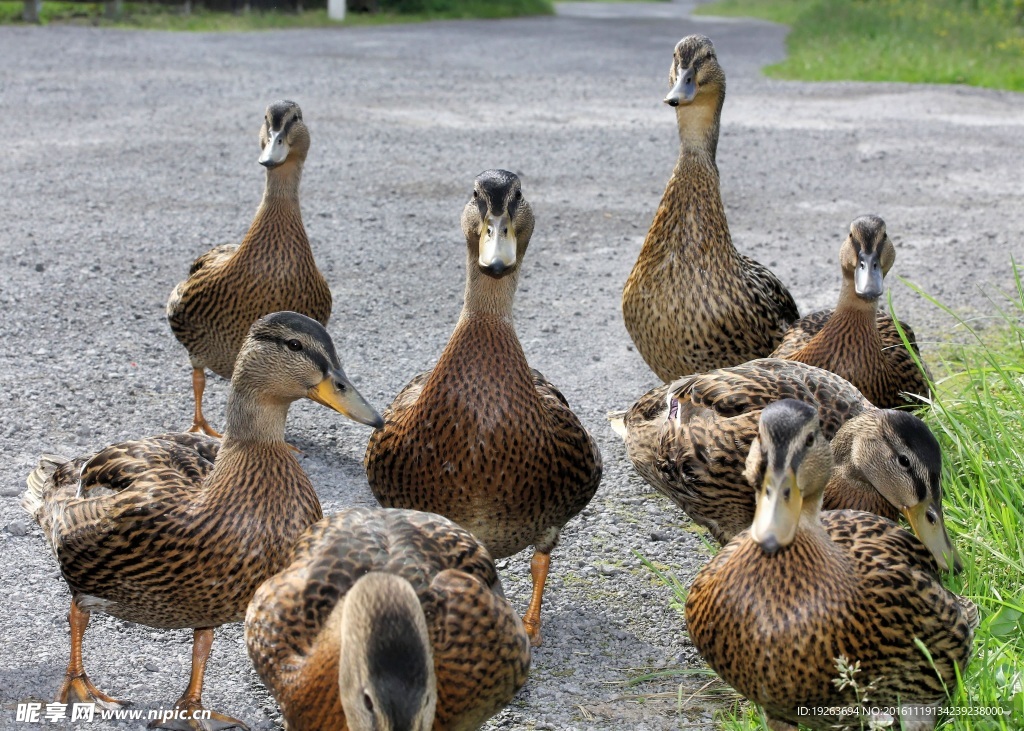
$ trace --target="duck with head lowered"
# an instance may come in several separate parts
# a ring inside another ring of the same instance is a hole
[[[454,521],[474,534],[496,559],[509,556],[533,544],[535,551],[531,566],[534,593],[523,621],[534,645],[540,643],[540,607],[552,551],[565,524],[588,504],[599,486],[603,465],[597,444],[572,411],[561,393],[528,364],[513,325],[513,304],[521,266],[534,228],[534,217],[515,173],[490,169],[477,177],[472,196],[461,215],[467,248],[465,302],[455,330],[434,368],[413,378],[384,413],[385,427],[371,437],[364,460],[371,490],[383,506],[435,512]]]
[[[191,431],[220,436],[208,423],[201,411],[206,369],[230,380],[240,348],[253,322],[264,315],[279,311],[294,311],[307,316],[326,326],[332,309],[332,294],[325,278],[317,268],[301,216],[299,204],[299,183],[311,139],[298,105],[291,101],[279,101],[267,107],[260,131],[261,154],[258,162],[267,169],[264,196],[244,240],[239,245],[231,244],[216,247],[197,258],[190,269],[188,278],[174,287],[166,306],[166,315],[174,336],[187,349],[193,369],[194,415]]]
[[[907,349],[891,316],[877,306],[884,290],[883,279],[895,261],[895,248],[887,235],[885,222],[877,216],[867,215],[855,219],[850,226],[850,233],[839,250],[843,281],[836,309],[812,313],[793,324],[772,356],[802,362],[834,372],[856,386],[872,404],[880,408],[895,408],[909,403],[904,394],[927,397],[929,393],[927,378],[915,361],[920,358],[913,330],[904,322],[899,323],[914,351],[914,357]]]
[[[823,494],[832,464],[832,450],[820,430],[818,413],[812,406],[792,399],[772,403],[762,411],[757,434],[744,468],[757,504],[752,524],[729,543],[698,574],[688,592],[685,610],[688,632],[699,653],[728,684],[765,710],[772,731],[796,731],[798,724],[815,729],[863,730],[886,713],[896,718],[895,727],[911,731],[932,729],[967,666],[978,615],[976,605],[942,587],[934,557],[911,535],[887,519],[869,513],[849,510],[821,512]],[[873,719],[862,714],[865,709],[881,709]],[[838,682],[843,674],[856,685]]]
[[[318,322],[297,313],[280,311],[254,322],[238,356],[228,401],[223,442],[200,434],[174,433],[112,445],[93,455],[72,459],[45,457],[29,476],[23,505],[41,526],[71,592],[71,654],[58,702],[67,703],[70,696],[111,710],[122,704],[98,689],[87,676],[82,662],[82,639],[93,610],[158,629],[194,628],[191,679],[175,708],[191,718],[167,719],[158,727],[200,731],[246,726],[240,721],[214,712],[206,721],[194,717],[202,709],[201,692],[215,626],[243,619],[247,605],[261,583],[287,565],[293,544],[308,527],[322,517],[318,496],[283,436],[290,403],[307,397],[368,425],[381,426],[381,418],[346,378],[329,335]]]
[[[245,627],[247,645],[256,670],[279,703],[289,731],[467,731],[478,727],[510,701],[527,678],[531,647],[521,621],[503,594],[495,567],[485,548],[467,531],[438,515],[415,511],[350,508],[317,523],[298,539],[291,564],[259,588],[249,607]]]
[[[716,158],[721,112],[725,97],[725,76],[709,38],[693,34],[677,43],[670,72],[670,91],[664,102],[676,109],[680,143],[679,158],[623,292],[622,307],[626,328],[642,357],[659,378],[666,382],[689,374],[737,364],[768,355],[777,346],[786,328],[800,316],[793,298],[775,275],[761,264],[735,251],[721,196]]]

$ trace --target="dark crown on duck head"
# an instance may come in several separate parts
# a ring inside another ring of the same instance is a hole
[[[282,126],[286,122],[286,117],[290,117],[287,121],[296,120],[301,121],[302,117],[302,113],[298,104],[289,100],[280,100],[269,105],[266,111],[266,121],[269,128],[274,131],[280,130]]]
[[[688,68],[696,62],[699,63],[708,59],[717,59],[715,49],[711,40],[706,35],[694,34],[681,39],[675,49],[675,56],[679,67]]]
[[[496,213],[501,213],[505,203],[511,198],[522,199],[520,179],[514,173],[499,169],[492,169],[481,173],[476,177],[474,194],[483,215],[490,211]]]

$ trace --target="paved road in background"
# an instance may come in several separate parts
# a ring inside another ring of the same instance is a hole
[[[155,33],[68,27],[0,28],[0,106],[3,110],[0,213],[0,476],[0,617],[0,729],[17,728],[13,708],[21,699],[53,697],[68,654],[67,591],[37,529],[18,508],[18,495],[40,452],[71,454],[189,424],[191,401],[188,360],[163,321],[164,300],[196,256],[216,244],[240,240],[263,191],[257,133],[265,104],[282,97],[300,102],[313,139],[302,187],[303,212],[315,254],[336,296],[330,329],[349,375],[380,409],[412,376],[432,365],[447,340],[461,306],[464,253],[458,218],[477,172],[494,166],[517,171],[538,218],[515,309],[519,334],[531,363],[558,385],[602,444],[606,465],[604,484],[588,510],[568,526],[553,560],[544,609],[545,646],[536,652],[531,680],[493,729],[657,729],[710,727],[714,703],[699,695],[676,714],[678,682],[684,700],[707,682],[704,676],[625,684],[650,669],[701,667],[665,589],[639,564],[634,551],[668,567],[686,584],[710,554],[687,519],[638,480],[603,416],[609,409],[625,406],[656,382],[628,341],[621,319],[619,297],[678,152],[674,113],[662,104],[674,43],[697,31],[713,38],[729,80],[719,152],[724,197],[737,247],[774,268],[805,312],[833,304],[838,290],[837,251],[852,218],[871,211],[884,217],[898,252],[894,270],[969,317],[993,312],[989,297],[1012,287],[1010,256],[1024,261],[1021,161],[1024,157],[1024,96],[987,90],[892,84],[812,84],[766,80],[758,69],[783,57],[784,27],[759,22],[688,18],[689,3],[652,4],[570,4],[552,18],[236,34]],[[190,632],[161,632],[97,616],[86,638],[86,668],[100,687],[145,709],[170,705],[187,683]],[[373,503],[360,463],[369,432],[310,402],[293,406],[289,431],[327,511]],[[204,697],[211,707],[249,721],[254,728],[276,728],[277,711],[250,668],[237,625],[218,631]],[[926,342],[951,337],[952,322],[890,275],[894,304]],[[529,598],[528,554],[500,562],[507,593],[521,611]],[[227,383],[214,379],[208,390],[208,415],[220,425]]]

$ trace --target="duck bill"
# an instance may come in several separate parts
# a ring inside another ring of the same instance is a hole
[[[798,526],[802,505],[802,497],[792,470],[788,469],[783,473],[776,473],[769,471],[765,476],[758,494],[755,516],[750,531],[751,538],[769,555],[792,543]]]
[[[352,384],[341,369],[335,369],[319,383],[307,391],[307,397],[344,415],[353,420],[379,429],[383,427],[384,423],[382,418],[374,408],[369,404]]]
[[[874,300],[880,297],[883,292],[883,276],[879,262],[877,253],[862,253],[858,254],[858,264],[855,272],[854,281],[856,294],[863,299]]]
[[[942,571],[952,571],[957,574],[962,570],[963,566],[957,551],[952,544],[945,527],[943,515],[940,506],[926,500],[911,507],[901,509],[915,534],[932,554]],[[936,518],[933,523],[928,517],[930,511]]]
[[[283,127],[281,130],[268,132],[268,141],[261,154],[258,161],[260,164],[268,168],[272,168],[284,163],[288,156],[290,148],[285,138],[285,131]]]
[[[495,278],[500,278],[512,270],[515,266],[517,254],[517,241],[511,221],[507,215],[501,216],[489,216],[484,219],[480,241],[478,261],[479,266],[484,273]]]
[[[695,80],[695,73],[693,69],[686,69],[679,76],[676,83],[664,99],[664,103],[670,106],[675,107],[691,103],[695,98],[697,91],[697,86]]]

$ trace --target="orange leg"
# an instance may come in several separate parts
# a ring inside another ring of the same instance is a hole
[[[176,703],[174,709],[179,712],[180,717],[154,721],[149,724],[149,728],[172,729],[176,731],[218,731],[222,729],[237,728],[248,731],[248,726],[241,721],[212,711],[208,711],[203,707],[201,697],[206,665],[211,651],[214,633],[212,628],[194,630],[191,671],[189,684],[183,694]],[[209,718],[200,718],[208,713]]]
[[[204,369],[193,367],[192,382],[194,394],[194,404],[195,402],[193,425],[187,430],[194,433],[201,432],[212,437],[221,437],[222,435],[212,428],[208,423],[202,413],[202,400],[206,381]]]
[[[57,699],[58,703],[67,704],[72,693],[81,703],[94,703],[106,710],[112,710],[129,704],[117,700],[100,691],[91,681],[85,672],[82,657],[82,642],[90,617],[90,613],[80,608],[73,597],[68,615],[70,629],[71,651],[66,674]]]
[[[541,622],[540,617],[543,593],[550,564],[550,554],[536,551],[531,562],[531,573],[533,584],[533,591],[529,607],[523,618],[523,623],[529,637],[532,646],[537,647],[542,646],[542,638],[540,630]]]

